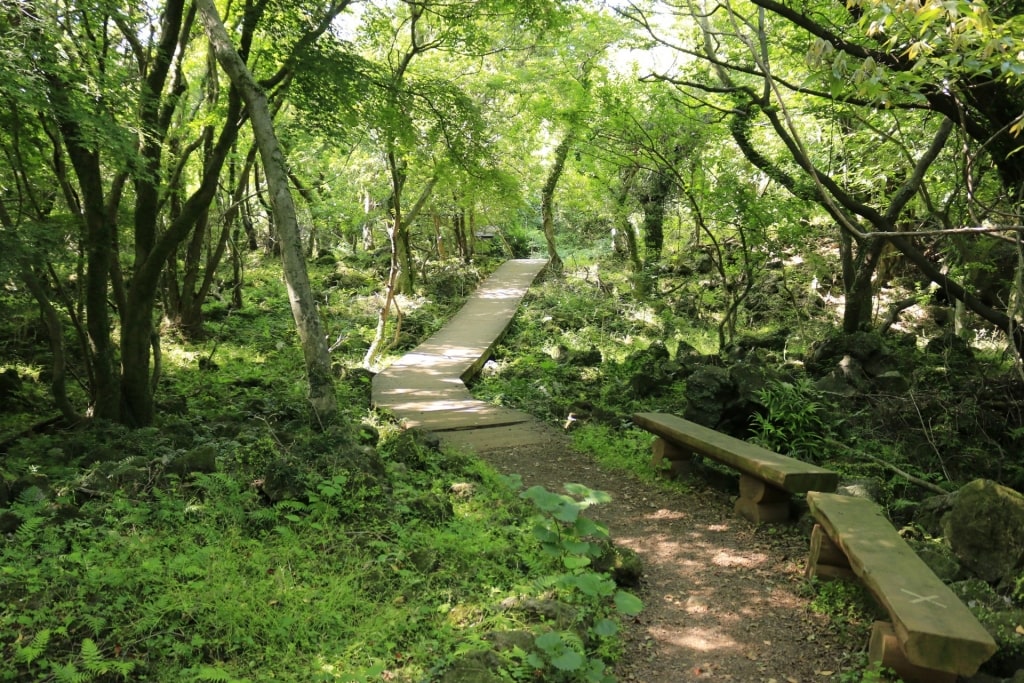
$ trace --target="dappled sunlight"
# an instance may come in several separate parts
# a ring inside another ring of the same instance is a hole
[[[652,630],[652,634],[667,644],[690,650],[695,650],[699,652],[707,652],[721,649],[738,647],[738,643],[733,639],[715,629],[705,628],[685,628],[680,630],[666,629]]]
[[[686,517],[685,513],[679,511],[675,511],[664,509],[660,509],[649,515],[645,516],[646,519],[653,520],[680,520]]]
[[[638,509],[609,527],[618,542],[642,554],[649,569],[650,591],[645,599],[650,611],[641,616],[636,641],[644,643],[641,651],[654,659],[686,662],[688,670],[664,671],[664,676],[653,678],[649,683],[668,683],[705,678],[736,681],[768,680],[767,671],[784,671],[788,664],[777,657],[775,645],[752,638],[752,634],[768,632],[797,643],[818,635],[818,620],[801,609],[802,602],[795,592],[802,580],[802,562],[775,557],[764,545],[757,527],[733,517],[728,502],[695,506],[693,498],[686,504],[662,503]],[[617,533],[617,526],[629,529],[629,535]],[[631,671],[629,664],[622,671]]]
[[[482,288],[473,296],[482,299],[518,299],[522,297],[524,291],[520,288],[510,288],[504,287],[502,288]]]
[[[766,556],[760,554],[756,554],[752,556],[745,556],[733,553],[726,550],[720,550],[710,561],[717,566],[728,567],[741,567],[750,568],[762,564],[767,560]]]
[[[457,429],[511,424],[524,420],[523,414],[473,398],[463,380],[474,373],[506,330],[522,297],[546,261],[542,260],[508,261],[486,281],[447,325],[379,373],[373,380],[373,401],[377,406],[389,409],[408,426],[425,426],[436,430]]]

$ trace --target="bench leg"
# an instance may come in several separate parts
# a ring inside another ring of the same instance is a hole
[[[844,553],[828,536],[820,524],[815,524],[811,533],[809,558],[805,571],[805,575],[808,579],[815,578],[823,580],[831,580],[835,579],[852,580],[856,578]]]
[[[763,481],[745,474],[740,474],[740,494],[735,505],[735,511],[742,516],[755,524],[783,522],[790,518],[790,509],[791,495],[786,491],[770,485]]]
[[[926,668],[913,664],[907,659],[892,625],[888,622],[877,621],[873,624],[869,648],[869,659],[872,664],[887,667],[895,671],[904,683],[955,683],[959,679],[957,674]]]
[[[651,466],[657,471],[662,472],[670,479],[689,477],[693,472],[695,455],[691,452],[680,448],[658,436],[652,445],[652,455]],[[662,469],[665,462],[669,463],[669,469]]]

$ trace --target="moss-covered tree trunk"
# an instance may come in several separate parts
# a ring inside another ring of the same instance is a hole
[[[562,268],[562,260],[558,253],[554,229],[554,195],[565,166],[568,154],[574,142],[575,135],[574,131],[570,129],[555,150],[553,163],[542,189],[541,200],[542,227],[547,246],[549,261],[549,268],[555,272],[560,272]]]

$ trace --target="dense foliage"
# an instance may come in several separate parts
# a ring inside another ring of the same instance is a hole
[[[632,410],[701,411],[702,422],[881,483],[894,518],[922,496],[982,475],[1022,489],[1021,322],[1024,49],[1019,2],[771,0],[576,2],[556,0],[150,2],[33,0],[0,6],[0,56],[8,68],[0,87],[0,529],[4,534],[3,657],[16,664],[8,679],[77,680],[181,674],[194,680],[332,677],[360,681],[388,669],[412,679],[435,674],[495,627],[522,618],[493,607],[505,596],[558,592],[596,634],[559,629],[506,657],[505,676],[525,681],[531,668],[555,667],[566,680],[598,680],[613,647],[614,591],[585,570],[589,549],[520,535],[531,509],[473,460],[408,441],[368,404],[370,373],[437,327],[497,258],[547,255],[553,266],[477,388],[482,397],[519,406],[576,432],[579,445],[641,473],[647,437],[628,427]],[[529,495],[557,531],[561,512],[590,498]],[[313,603],[316,619],[294,629]]]

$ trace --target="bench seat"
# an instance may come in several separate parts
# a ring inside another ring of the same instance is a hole
[[[971,676],[996,650],[996,643],[970,611],[907,544],[883,514],[881,508],[870,500],[821,492],[809,492],[807,498],[811,512],[819,524],[812,537],[808,574],[825,578],[840,577],[849,572],[859,578],[889,614],[892,623],[878,621],[873,629],[869,651],[872,661],[894,669],[906,683],[938,683],[956,680],[958,676]],[[845,557],[847,567],[842,566]]]
[[[658,468],[663,460],[670,460],[674,471],[685,471],[684,462],[694,454],[710,458],[740,472],[740,495],[736,504],[736,512],[756,523],[783,521],[789,518],[791,496],[813,490],[836,491],[839,476],[830,470],[777,453],[673,415],[664,413],[645,412],[633,415],[634,424],[660,437],[653,446],[654,454],[651,464]]]

